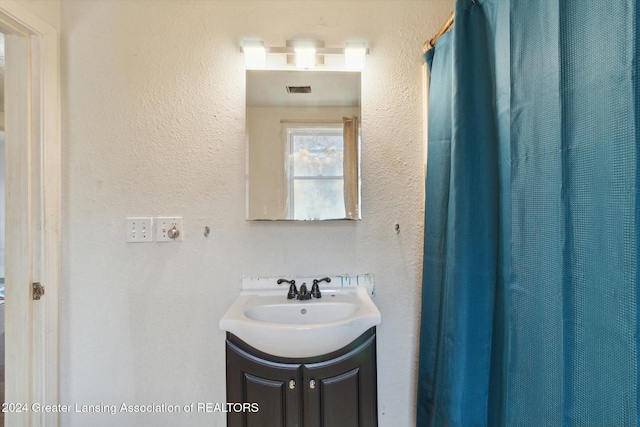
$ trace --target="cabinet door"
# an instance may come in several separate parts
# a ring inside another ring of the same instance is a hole
[[[305,427],[368,427],[377,426],[377,396],[375,335],[372,335],[359,346],[343,356],[323,362],[303,365],[303,374],[305,394],[304,402]]]
[[[227,417],[228,427],[295,427],[302,426],[302,410],[301,406],[302,394],[300,380],[301,365],[296,363],[277,363],[266,361],[250,354],[227,340],[227,402],[232,403],[257,403],[259,408],[258,412],[229,412]]]

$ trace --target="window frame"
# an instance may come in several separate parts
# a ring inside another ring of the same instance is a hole
[[[285,160],[286,168],[286,184],[288,193],[287,202],[287,208],[290,219],[317,219],[315,218],[297,218],[295,215],[295,196],[294,185],[296,180],[303,181],[319,181],[340,180],[344,187],[344,172],[340,175],[330,175],[300,176],[294,174],[295,165],[294,146],[294,138],[297,136],[312,136],[316,135],[323,136],[340,136],[343,140],[343,121],[337,121],[315,122],[311,121],[307,122],[291,123],[284,123],[285,127],[284,132],[286,140],[285,144],[286,150],[286,156]]]

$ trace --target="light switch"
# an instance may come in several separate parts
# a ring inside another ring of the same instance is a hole
[[[152,224],[152,217],[128,217],[126,220],[126,241],[134,243],[151,242],[153,241]]]

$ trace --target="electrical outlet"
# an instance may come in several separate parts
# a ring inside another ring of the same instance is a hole
[[[159,217],[155,219],[156,223],[156,241],[161,242],[182,241],[183,233],[182,221],[182,217]]]
[[[127,231],[126,229],[127,242],[139,243],[146,242],[153,242],[152,225],[152,217],[128,217],[126,219],[126,223]]]

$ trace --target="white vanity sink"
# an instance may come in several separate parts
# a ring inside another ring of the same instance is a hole
[[[291,325],[311,324],[335,322],[349,317],[358,311],[358,305],[352,302],[333,302],[325,300],[313,300],[314,304],[308,304],[308,301],[289,304],[270,304],[254,306],[245,310],[246,317],[257,321]]]
[[[265,353],[282,357],[297,358],[317,356],[333,352],[346,346],[370,328],[381,323],[381,314],[371,299],[365,287],[321,288],[322,298],[306,300],[287,300],[287,289],[267,290],[243,290],[220,321],[220,328],[233,334],[251,346]]]

